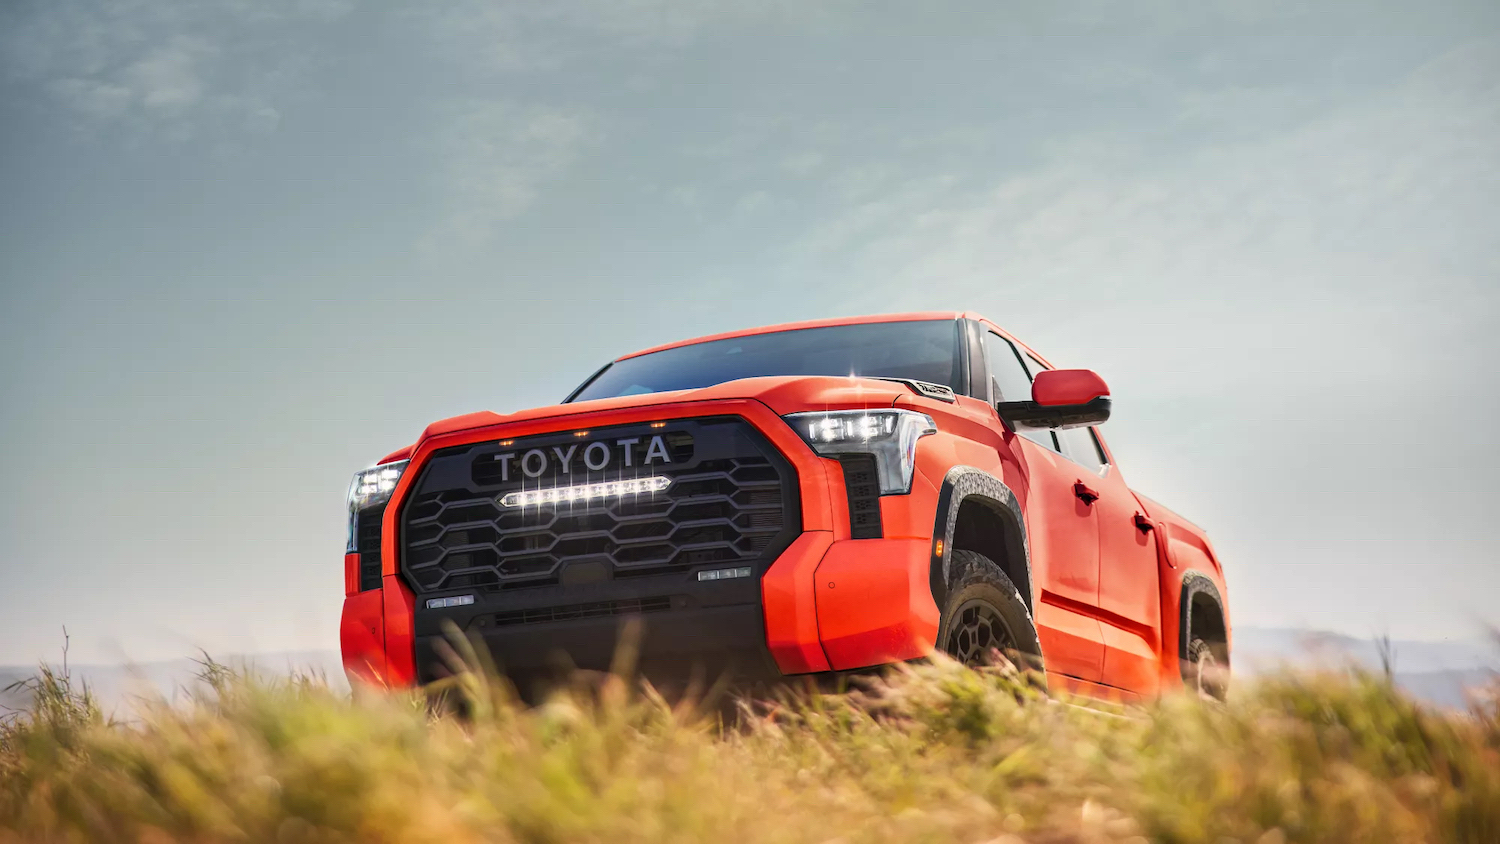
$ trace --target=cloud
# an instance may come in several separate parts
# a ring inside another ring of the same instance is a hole
[[[0,47],[5,75],[31,83],[82,119],[86,128],[122,127],[152,137],[184,139],[206,132],[221,135],[273,131],[280,119],[275,100],[295,93],[295,71],[307,61],[298,49],[300,37],[347,14],[353,5],[343,0],[304,0],[282,3],[256,3],[234,0],[186,4],[157,0],[58,0],[46,3],[19,4],[6,10],[0,23]]]
[[[474,46],[471,56],[488,61],[501,70],[552,66],[588,53],[570,45],[576,37],[602,36],[650,47],[682,43],[697,36],[759,32],[813,32],[858,22],[861,10],[871,5],[863,0],[827,0],[818,4],[797,0],[555,0],[543,3],[498,3],[491,0],[463,0],[448,4],[430,20],[436,33]],[[418,21],[429,13],[425,11],[415,13]]]
[[[442,223],[426,237],[424,245],[430,252],[480,248],[489,242],[498,228],[530,208],[546,185],[560,178],[598,137],[597,121],[589,114],[551,107],[480,100],[449,104],[440,150],[440,180],[448,206]]]
[[[54,95],[78,112],[94,119],[105,121],[119,117],[128,110],[136,99],[136,94],[131,88],[94,79],[73,77],[54,79],[47,84]]]
[[[138,95],[141,106],[146,109],[171,113],[179,113],[193,107],[203,99],[206,85],[202,65],[213,57],[216,49],[203,39],[178,35],[174,37],[164,46],[150,49],[140,58],[128,65],[121,73],[130,89]]]
[[[883,169],[858,161],[822,171],[824,191],[847,202],[808,231],[794,250],[802,278],[855,278],[866,284],[843,289],[842,311],[895,311],[938,306],[973,307],[1010,328],[1061,365],[1096,367],[1112,383],[1118,411],[1105,430],[1131,484],[1208,527],[1231,566],[1232,600],[1245,619],[1296,621],[1299,612],[1347,630],[1370,624],[1438,625],[1443,613],[1494,613],[1473,603],[1474,582],[1494,582],[1493,528],[1482,527],[1483,473],[1500,455],[1487,421],[1500,409],[1493,361],[1500,357],[1500,244],[1493,232],[1500,202],[1500,38],[1464,43],[1389,85],[1381,84],[1265,133],[1253,128],[1286,109],[1273,92],[1201,91],[1184,97],[1182,107],[1213,114],[1253,106],[1235,117],[1236,132],[1201,136],[1091,134],[1087,141],[1056,140],[1036,165],[966,171],[964,179],[918,160],[892,161]],[[1405,567],[1431,563],[1447,572],[1418,596],[1397,584],[1422,576]],[[1289,577],[1306,597],[1285,595]]]
[[[805,260],[875,268],[899,290],[939,283],[1039,324],[1058,324],[1058,314],[1029,309],[1028,300],[1072,307],[1061,322],[1076,326],[1092,308],[1124,309],[1144,317],[1208,315],[1223,304],[1284,314],[1294,299],[1310,321],[1322,321],[1332,331],[1357,330],[1349,315],[1387,322],[1440,296],[1462,303],[1465,315],[1495,314],[1500,298],[1492,283],[1500,253],[1485,232],[1500,210],[1500,77],[1500,39],[1467,44],[1430,64],[1396,88],[1314,117],[1275,136],[1230,138],[1164,158],[1158,150],[1114,138],[1086,146],[1064,144],[1042,165],[975,182],[911,166],[882,169],[862,163],[826,173],[827,188],[858,200],[817,227],[800,244]],[[1150,137],[1149,142],[1174,150],[1173,138]]]

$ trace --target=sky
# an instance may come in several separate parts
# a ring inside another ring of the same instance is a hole
[[[1204,526],[1225,562],[1234,623],[1432,640],[1471,636],[1500,621],[1500,561],[1493,475],[1500,457],[1500,6],[1486,2],[1142,4],[1118,20],[1107,3],[1042,4],[654,0],[362,5],[347,1],[12,0],[0,7],[0,443],[0,665],[57,657],[66,624],[75,661],[337,648],[345,494],[351,473],[414,439],[429,421],[484,408],[501,412],[556,402],[608,358],[675,339],[785,320],[929,309],[978,310],[1062,366],[1094,368],[1111,384],[1116,412],[1103,429],[1128,483]]]

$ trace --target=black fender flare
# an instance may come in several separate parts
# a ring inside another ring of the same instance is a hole
[[[959,511],[966,500],[975,499],[1006,521],[1013,529],[1006,532],[1007,555],[1021,566],[1022,581],[1014,584],[1031,612],[1035,613],[1035,596],[1025,519],[1015,494],[1002,480],[979,468],[961,465],[951,468],[946,474],[939,491],[933,536],[942,540],[942,553],[933,553],[930,574],[930,589],[940,612],[946,603],[949,584],[953,581],[952,560],[953,543]],[[1003,568],[1006,561],[996,560]]]
[[[1179,605],[1179,658],[1185,662],[1188,658],[1188,649],[1193,628],[1192,607],[1194,598],[1199,594],[1208,596],[1218,608],[1221,620],[1227,618],[1222,597],[1215,583],[1208,577],[1199,571],[1189,570],[1183,574]]]

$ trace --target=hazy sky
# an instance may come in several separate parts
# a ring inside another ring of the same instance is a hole
[[[1500,445],[1500,4],[1151,3],[1114,22],[1088,3],[1063,12],[978,12],[1001,4],[668,0],[398,4],[13,0],[0,8],[0,434],[5,445],[0,517],[0,664],[55,656],[66,623],[79,661],[336,646],[342,591],[343,498],[350,475],[445,415],[554,403],[609,356],[681,337],[791,319],[932,308],[977,309],[1064,365],[1095,368],[1112,384],[1117,410],[1105,429],[1128,482],[1205,526],[1226,561],[1234,621],[1419,638],[1462,636],[1500,621],[1495,475]],[[1306,33],[1342,29],[1366,37],[1196,37],[1197,32]],[[1135,27],[1178,33],[1175,37],[1115,37]],[[1067,29],[1087,38],[998,37]]]

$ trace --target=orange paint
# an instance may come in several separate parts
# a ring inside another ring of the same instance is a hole
[[[1029,555],[1030,603],[1048,672],[1060,687],[1123,700],[1182,686],[1178,661],[1182,577],[1189,572],[1210,580],[1221,596],[1227,593],[1217,558],[1200,530],[1171,511],[1130,491],[1114,464],[1098,474],[1008,429],[983,397],[958,396],[952,403],[921,395],[901,384],[870,379],[823,377],[766,377],[744,379],[695,390],[620,397],[531,409],[505,415],[481,411],[429,424],[415,444],[390,454],[382,462],[411,459],[388,504],[381,534],[382,588],[360,593],[358,554],[345,555],[346,598],[340,632],[347,671],[361,681],[396,686],[416,683],[415,596],[399,574],[399,514],[424,466],[440,450],[483,442],[511,443],[528,436],[638,424],[662,429],[675,419],[729,415],[747,420],[795,469],[802,532],[766,569],[760,583],[766,645],[778,669],[786,675],[858,668],[924,656],[935,646],[941,616],[931,582],[953,549],[952,537],[936,533],[945,480],[955,467],[982,473],[1007,486],[1023,516]],[[853,540],[842,464],[816,455],[780,417],[793,412],[891,407],[921,411],[933,417],[939,432],[919,439],[911,492],[879,499],[882,538]],[[969,318],[1015,343],[1024,355],[1034,352],[975,315],[945,312],[806,322],[740,331],[655,347],[626,357],[712,340],[785,330],[857,323]],[[1059,401],[1090,395],[1103,387],[1083,374],[1058,372],[1048,390]],[[1094,494],[1090,501],[1075,493],[1081,485]]]

